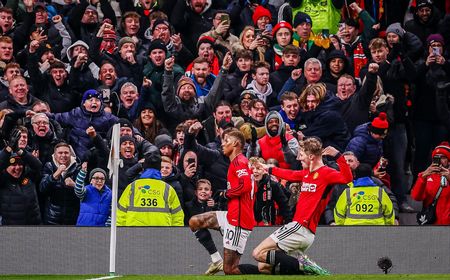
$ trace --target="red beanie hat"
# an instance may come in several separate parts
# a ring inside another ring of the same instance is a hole
[[[384,134],[385,130],[387,130],[389,126],[387,119],[387,116],[385,112],[382,112],[371,122],[370,127],[370,131],[376,134]]]
[[[197,50],[202,43],[208,43],[212,45],[210,46],[214,46],[215,42],[215,39],[213,37],[209,36],[203,36],[199,38],[197,42]]]
[[[436,155],[442,155],[446,157],[448,159],[450,159],[450,146],[448,142],[442,142],[434,149],[432,153],[432,157],[434,157]]]
[[[285,21],[281,21],[277,24],[276,24],[272,31],[272,35],[274,38],[276,34],[281,28],[285,28],[289,29],[290,32],[293,33],[293,29],[291,24]]]
[[[252,14],[252,19],[254,23],[255,27],[257,24],[257,22],[261,17],[266,16],[269,18],[269,21],[272,21],[272,16],[269,10],[260,5],[258,5],[255,9],[253,15]]]

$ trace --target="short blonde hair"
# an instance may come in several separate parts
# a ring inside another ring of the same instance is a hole
[[[321,156],[322,152],[322,141],[317,137],[309,137],[304,140],[299,142],[300,148],[301,149],[306,153],[311,154],[317,156]]]

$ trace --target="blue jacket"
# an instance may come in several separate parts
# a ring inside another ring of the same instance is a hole
[[[104,226],[111,212],[112,192],[110,188],[105,185],[100,191],[91,185],[85,186],[86,190],[86,194],[80,204],[80,211],[77,222],[76,226]]]
[[[369,123],[365,123],[357,127],[354,132],[354,137],[351,139],[346,148],[346,151],[352,151],[361,163],[365,163],[370,164],[373,168],[381,157],[383,153],[382,145],[382,141],[374,139],[370,134],[368,128]]]
[[[193,74],[189,77],[193,80],[193,82],[196,88],[197,97],[209,95],[208,94],[212,87],[216,78],[216,76],[212,74],[208,75],[206,78],[206,82],[205,86],[201,86],[196,80]]]
[[[70,128],[70,131],[68,137],[69,143],[73,148],[78,158],[83,160],[89,149],[93,147],[93,142],[86,133],[86,129],[90,126],[93,126],[98,134],[104,138],[105,138],[108,131],[119,119],[115,116],[103,110],[103,105],[99,112],[93,113],[86,111],[83,105],[79,107],[75,108],[69,112],[59,113],[51,115],[55,120],[59,122],[62,126]]]

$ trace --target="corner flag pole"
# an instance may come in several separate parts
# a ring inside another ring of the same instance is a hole
[[[116,224],[117,214],[118,187],[119,166],[120,162],[119,154],[120,146],[120,124],[114,124],[113,129],[111,143],[111,148],[108,165],[109,175],[113,177],[112,191],[111,216],[111,223],[110,246],[110,257],[109,273],[112,277],[115,275],[116,257],[116,232],[117,228]]]

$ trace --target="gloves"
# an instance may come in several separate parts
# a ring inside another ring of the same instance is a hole
[[[13,151],[17,151],[18,147],[18,143],[21,136],[21,132],[20,130],[16,128],[11,133],[11,135],[8,141],[8,145]]]
[[[288,145],[286,138],[286,129],[284,125],[281,129],[280,136],[280,138],[282,146]]]
[[[402,47],[400,43],[395,43],[392,48],[390,52],[387,57],[387,59],[390,63],[391,62],[397,58],[398,56],[402,57],[403,56],[403,52]]]
[[[252,136],[251,141],[252,145],[256,145],[256,142],[258,138],[257,136],[257,132],[255,127],[253,126],[251,126],[251,138]]]

